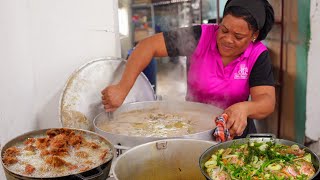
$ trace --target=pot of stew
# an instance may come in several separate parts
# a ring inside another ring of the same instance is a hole
[[[303,180],[314,179],[319,173],[319,157],[308,148],[298,143],[292,141],[281,139],[277,139],[273,134],[250,134],[246,138],[229,141],[211,146],[201,156],[199,160],[200,169],[203,175],[209,180],[222,179],[226,180],[241,179],[251,179],[253,180],[258,179],[298,179]]]

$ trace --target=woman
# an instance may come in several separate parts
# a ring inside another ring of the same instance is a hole
[[[252,119],[260,119],[264,118],[273,112],[275,104],[275,93],[274,82],[270,57],[267,49],[260,41],[265,39],[274,22],[274,13],[273,9],[267,0],[229,0],[225,7],[222,21],[219,25],[208,25],[194,26],[191,28],[184,28],[165,33],[160,33],[145,39],[140,42],[128,60],[127,66],[121,80],[118,84],[107,87],[102,91],[102,102],[107,111],[112,111],[121,105],[141,71],[145,68],[153,57],[176,56],[188,56],[190,60],[190,65],[187,78],[187,100],[212,104],[224,109],[224,113],[228,115],[227,127],[232,136],[244,137],[248,134],[257,132]],[[250,94],[251,100],[247,101]]]

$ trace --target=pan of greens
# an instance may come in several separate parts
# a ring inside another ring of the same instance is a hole
[[[229,141],[212,146],[202,154],[199,160],[199,164],[202,174],[209,180],[240,180],[244,179],[249,180],[269,180],[284,180],[288,179],[305,180],[312,179],[316,177],[320,171],[319,166],[319,157],[308,148],[298,143],[292,141],[281,139],[277,139],[273,134],[250,134],[246,138]]]

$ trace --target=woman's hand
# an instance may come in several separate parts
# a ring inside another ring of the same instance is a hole
[[[121,106],[125,99],[128,93],[120,84],[115,84],[117,85],[111,85],[107,87],[101,92],[102,96],[102,104],[104,105],[104,109],[108,112],[116,110],[119,106]]]
[[[228,116],[227,125],[227,129],[228,127],[231,136],[233,137],[242,135],[247,125],[248,111],[248,109],[247,102],[240,102],[242,103],[237,103],[229,107],[224,111]]]

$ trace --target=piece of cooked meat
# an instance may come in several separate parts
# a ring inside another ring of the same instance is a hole
[[[81,158],[88,158],[89,154],[87,152],[81,151],[79,151],[75,153],[75,155]]]
[[[46,132],[47,135],[51,138],[60,134],[64,134],[68,136],[74,134],[74,131],[69,129],[63,128],[59,128],[55,129],[51,129]]]
[[[43,156],[49,155],[51,153],[46,149],[42,150],[41,150],[40,154],[41,158]]]
[[[79,167],[76,165],[69,165],[68,168],[68,170],[72,171],[73,170],[77,169]]]
[[[51,155],[64,156],[70,154],[68,152],[68,148],[51,148],[49,152]]]
[[[88,160],[84,162],[85,164],[92,165],[94,163],[92,161]]]
[[[93,149],[98,149],[100,146],[97,144],[93,142],[86,142],[86,146],[91,147]]]
[[[45,161],[46,163],[56,168],[57,167],[66,166],[71,164],[57,156],[51,156],[45,159]]]
[[[46,149],[50,144],[50,139],[48,138],[37,138],[35,142],[35,146],[39,149],[41,150],[42,149]]]
[[[27,138],[24,142],[25,145],[31,145],[37,140],[34,138]]]
[[[84,166],[79,169],[81,173],[82,172],[89,170],[89,166]]]
[[[32,145],[27,145],[24,149],[24,150],[34,152],[36,151],[36,147]]]
[[[106,156],[109,152],[109,150],[104,150],[100,157],[101,160],[104,160]]]
[[[83,143],[83,137],[81,135],[77,134],[72,136],[71,136],[68,143],[73,146],[75,146]]]
[[[10,165],[14,164],[18,162],[18,159],[14,156],[6,156],[6,154],[3,158],[3,160],[4,164],[9,165]]]
[[[16,156],[20,154],[20,149],[14,146],[12,147],[11,147],[7,149],[6,150],[4,154],[7,156]]]
[[[14,146],[12,147],[11,147],[5,150],[7,151],[4,152],[3,159],[4,164],[9,165],[10,165],[14,164],[18,162],[18,160],[16,156],[20,154],[20,149]]]
[[[52,148],[66,148],[67,146],[68,139],[66,135],[64,134],[60,134],[55,136],[51,139],[50,146]]]
[[[25,173],[29,175],[31,174],[36,170],[35,167],[29,164],[27,164],[25,168]]]

